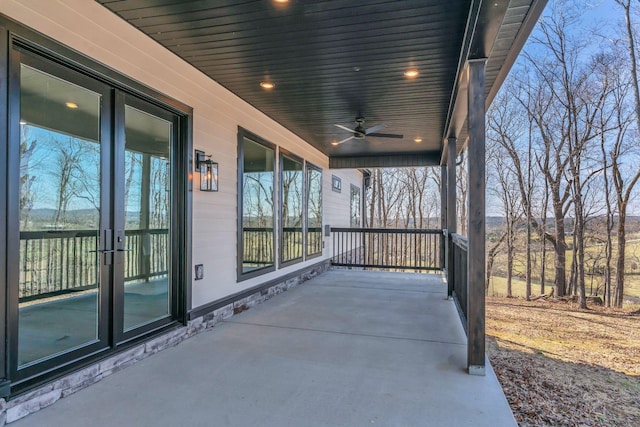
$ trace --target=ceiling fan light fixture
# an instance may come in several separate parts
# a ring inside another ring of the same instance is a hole
[[[409,69],[404,72],[404,76],[410,79],[414,79],[414,78],[418,77],[419,73],[417,69]]]
[[[275,88],[275,83],[274,83],[270,81],[264,81],[260,83],[260,87],[261,87],[266,90],[271,90]]]
[[[383,123],[372,127],[364,128],[365,118],[360,116],[355,118],[356,127],[353,129],[347,127],[339,124],[333,124],[337,127],[352,134],[352,135],[344,140],[337,143],[336,145],[338,145],[353,139],[360,140],[364,140],[368,136],[379,138],[386,138],[403,139],[405,136],[398,134],[393,134],[379,133],[379,131],[387,127],[387,125]]]

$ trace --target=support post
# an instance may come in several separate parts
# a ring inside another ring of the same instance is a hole
[[[440,204],[441,210],[441,229],[444,231],[447,227],[447,180],[447,169],[446,165],[441,165],[440,189],[441,195],[441,200]],[[441,237],[441,246],[440,250],[441,260],[441,266],[444,271],[448,271],[447,264],[447,245],[448,235],[443,234]]]
[[[449,138],[447,144],[447,171],[448,175],[447,184],[447,222],[448,236],[447,240],[448,264],[447,274],[448,294],[449,299],[453,296],[454,282],[455,277],[454,273],[456,268],[454,260],[454,255],[452,238],[452,234],[457,232],[456,183],[456,150],[457,138]]]
[[[474,375],[485,375],[485,291],[484,287],[486,266],[485,257],[485,217],[486,213],[485,198],[485,71],[486,59],[468,60],[468,181],[468,259],[467,305],[468,321],[468,373]]]

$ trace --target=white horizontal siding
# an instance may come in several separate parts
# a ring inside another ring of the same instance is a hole
[[[193,147],[212,155],[213,160],[219,163],[219,193],[203,193],[198,190],[199,174],[194,174],[193,209],[193,264],[205,264],[205,278],[192,284],[192,307],[198,307],[304,266],[300,263],[257,278],[236,283],[237,195],[237,127],[240,126],[308,161],[323,169],[323,199],[324,223],[333,226],[349,226],[349,195],[350,183],[361,187],[361,175],[355,171],[329,171],[327,157],[295,135],[228,91],[93,0],[1,0],[0,7],[1,13],[58,41],[111,68],[193,108]],[[342,194],[331,191],[331,174],[342,177]],[[330,255],[330,239],[325,237],[324,259]],[[264,96],[278,96],[276,91]],[[317,257],[305,264],[318,262]],[[257,81],[255,90],[260,90]]]

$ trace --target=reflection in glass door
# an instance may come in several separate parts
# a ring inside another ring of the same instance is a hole
[[[102,237],[101,207],[101,110],[105,91],[101,94],[49,74],[23,63],[20,68],[19,230],[18,337],[17,366],[21,367],[99,341],[99,325],[101,286],[104,276],[102,251],[105,241]],[[76,80],[83,80],[80,76],[69,75]],[[96,83],[97,90],[105,89]]]
[[[126,251],[124,261],[124,308],[123,331],[128,331],[171,315],[171,283],[170,279],[171,253],[170,237],[171,211],[171,148],[175,125],[170,116],[167,120],[125,104],[124,204],[125,240]]]

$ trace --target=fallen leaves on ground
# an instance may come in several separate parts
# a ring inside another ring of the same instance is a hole
[[[640,317],[632,312],[595,307],[589,310],[580,310],[575,304],[542,300],[530,302],[517,299],[487,298],[487,352],[516,418],[520,426],[640,426]]]

